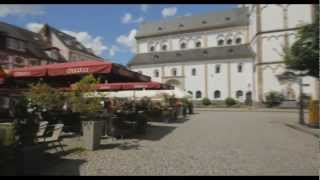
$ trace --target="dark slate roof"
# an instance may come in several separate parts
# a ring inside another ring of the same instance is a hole
[[[197,61],[197,62],[202,61],[227,59],[250,58],[254,57],[255,55],[251,48],[249,44],[244,44],[242,45],[230,46],[218,47],[214,47],[197,49],[183,50],[177,51],[157,52],[137,54],[128,64],[128,66],[141,65],[155,64],[168,63],[180,63],[184,62]]]
[[[40,35],[31,31],[9,24],[2,22],[0,22],[0,32],[6,36],[8,36],[25,41],[27,45],[27,52],[25,53],[29,53],[37,58],[50,59],[52,58],[48,57],[44,50],[45,48],[49,47],[47,43],[45,43],[45,42]]]
[[[52,32],[54,32],[64,45],[73,50],[79,51],[83,53],[103,59],[103,58],[100,57],[96,55],[83,45],[83,44],[76,40],[76,38],[61,31],[57,30],[57,29],[47,25]]]
[[[221,12],[217,12],[209,13],[201,15],[188,16],[178,17],[174,19],[168,20],[164,20],[156,22],[145,22],[140,26],[136,36],[137,40],[139,38],[153,36],[178,33],[205,29],[229,27],[249,25],[248,13],[248,9],[244,7],[242,8],[236,8],[229,10]],[[158,30],[160,26],[161,30]]]

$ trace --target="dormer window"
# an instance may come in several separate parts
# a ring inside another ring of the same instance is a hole
[[[199,48],[201,47],[201,42],[199,41],[197,42],[196,43],[196,47]]]
[[[181,56],[181,53],[176,53],[176,56]]]
[[[234,51],[233,49],[229,49],[228,52],[231,53]]]
[[[149,52],[153,52],[155,49],[154,45],[153,47],[152,45],[149,50],[151,51]]]
[[[229,21],[230,19],[230,17],[226,17],[225,20]]]
[[[227,45],[231,45],[232,43],[232,39],[228,39],[227,41]]]
[[[242,39],[241,38],[237,38],[236,40],[236,44],[241,44],[242,43]]]
[[[167,50],[167,45],[162,45],[162,50],[165,51]]]
[[[179,24],[179,27],[184,27],[184,25],[183,24]]]
[[[153,59],[158,59],[160,57],[157,55],[152,56],[155,58]]]
[[[185,44],[184,42],[180,44],[180,49],[186,49],[186,42]]]
[[[158,30],[161,31],[162,29],[162,27],[158,27]]]
[[[18,64],[23,64],[24,60],[22,58],[18,57],[15,58],[15,63]]]
[[[200,23],[204,24],[207,24],[207,21],[204,20]]]
[[[223,41],[222,39],[218,41],[218,46],[223,46],[224,44],[224,39]]]
[[[205,50],[204,49],[203,54],[208,54],[208,52],[209,51]]]

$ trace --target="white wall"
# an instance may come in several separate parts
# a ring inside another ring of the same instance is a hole
[[[201,91],[202,96],[200,99],[204,98],[205,96],[205,73],[204,68],[205,65],[201,63],[197,64],[195,64],[185,65],[185,89],[188,93],[188,91],[192,91],[193,96],[194,100],[196,96],[196,91]],[[194,76],[192,76],[192,69],[195,68],[196,70],[196,75]]]
[[[261,25],[262,31],[267,31],[271,30],[282,29],[284,28],[283,13],[283,9],[280,5],[270,4],[262,4],[261,7]]]
[[[214,63],[208,64],[208,98],[215,100],[223,100],[228,97],[228,82],[227,67],[227,63],[216,62],[218,63]],[[221,94],[221,97],[216,99],[215,97],[214,99],[214,91],[217,91],[215,90],[219,90]],[[215,71],[215,67],[216,65],[220,65],[220,73],[216,73]]]
[[[237,99],[242,102],[244,102],[246,93],[250,91],[251,93],[252,91],[252,75],[253,69],[252,62],[240,62],[242,61],[238,62],[233,62],[230,64],[231,84],[231,97],[236,98],[236,91],[240,90],[241,92],[242,90],[243,94],[242,98]],[[238,72],[238,65],[241,63],[242,63],[242,72]]]
[[[311,18],[311,5],[309,4],[293,4],[288,6],[288,24],[289,28],[293,28],[298,26],[302,24],[311,23],[312,19]]]

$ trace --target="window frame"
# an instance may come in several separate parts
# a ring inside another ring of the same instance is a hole
[[[196,76],[197,72],[196,74],[196,68],[192,68],[191,73],[192,76]]]
[[[198,91],[196,91],[195,95],[196,99],[198,99],[202,98],[202,93],[199,89]]]
[[[154,70],[154,77],[158,78],[160,74],[159,71],[160,70]]]
[[[239,63],[237,66],[237,71],[238,73],[242,73],[243,71],[243,63]]]
[[[241,90],[237,90],[236,93],[236,97],[237,99],[243,97],[243,91]],[[239,92],[241,95],[238,95]]]
[[[182,42],[181,44],[180,42],[180,49],[187,49],[187,43],[186,42]]]
[[[218,99],[221,98],[221,91],[219,90],[215,90],[214,93],[214,99]],[[217,95],[217,93],[218,93],[218,94]]]
[[[224,46],[224,40],[223,39],[219,39],[217,43],[218,46]]]
[[[177,75],[177,68],[172,68],[171,71],[171,75],[174,77],[178,76]]]
[[[221,65],[220,64],[216,64],[215,67],[215,74],[220,74],[221,72]]]

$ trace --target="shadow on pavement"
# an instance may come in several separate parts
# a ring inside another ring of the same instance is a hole
[[[78,152],[82,152],[84,150],[81,148],[77,148],[66,150],[65,152],[59,151],[58,152],[54,151],[53,153],[45,152],[45,149],[41,148],[36,148],[38,149],[34,149],[31,151],[25,151],[22,158],[21,157],[21,162],[20,166],[21,170],[19,174],[26,175],[44,175],[49,173],[52,172],[57,175],[59,174],[68,175],[70,174],[75,175],[79,175],[79,166],[86,161],[80,160],[76,160],[64,159],[63,157],[70,154]],[[58,168],[64,171],[62,172],[55,172],[55,167],[60,167]]]
[[[150,124],[149,125],[146,130],[146,133],[143,135],[135,135],[131,138],[134,138],[142,140],[147,140],[156,141],[160,140],[169,134],[173,132],[174,129],[176,129],[176,127],[170,126],[164,126],[166,125],[161,126]]]

